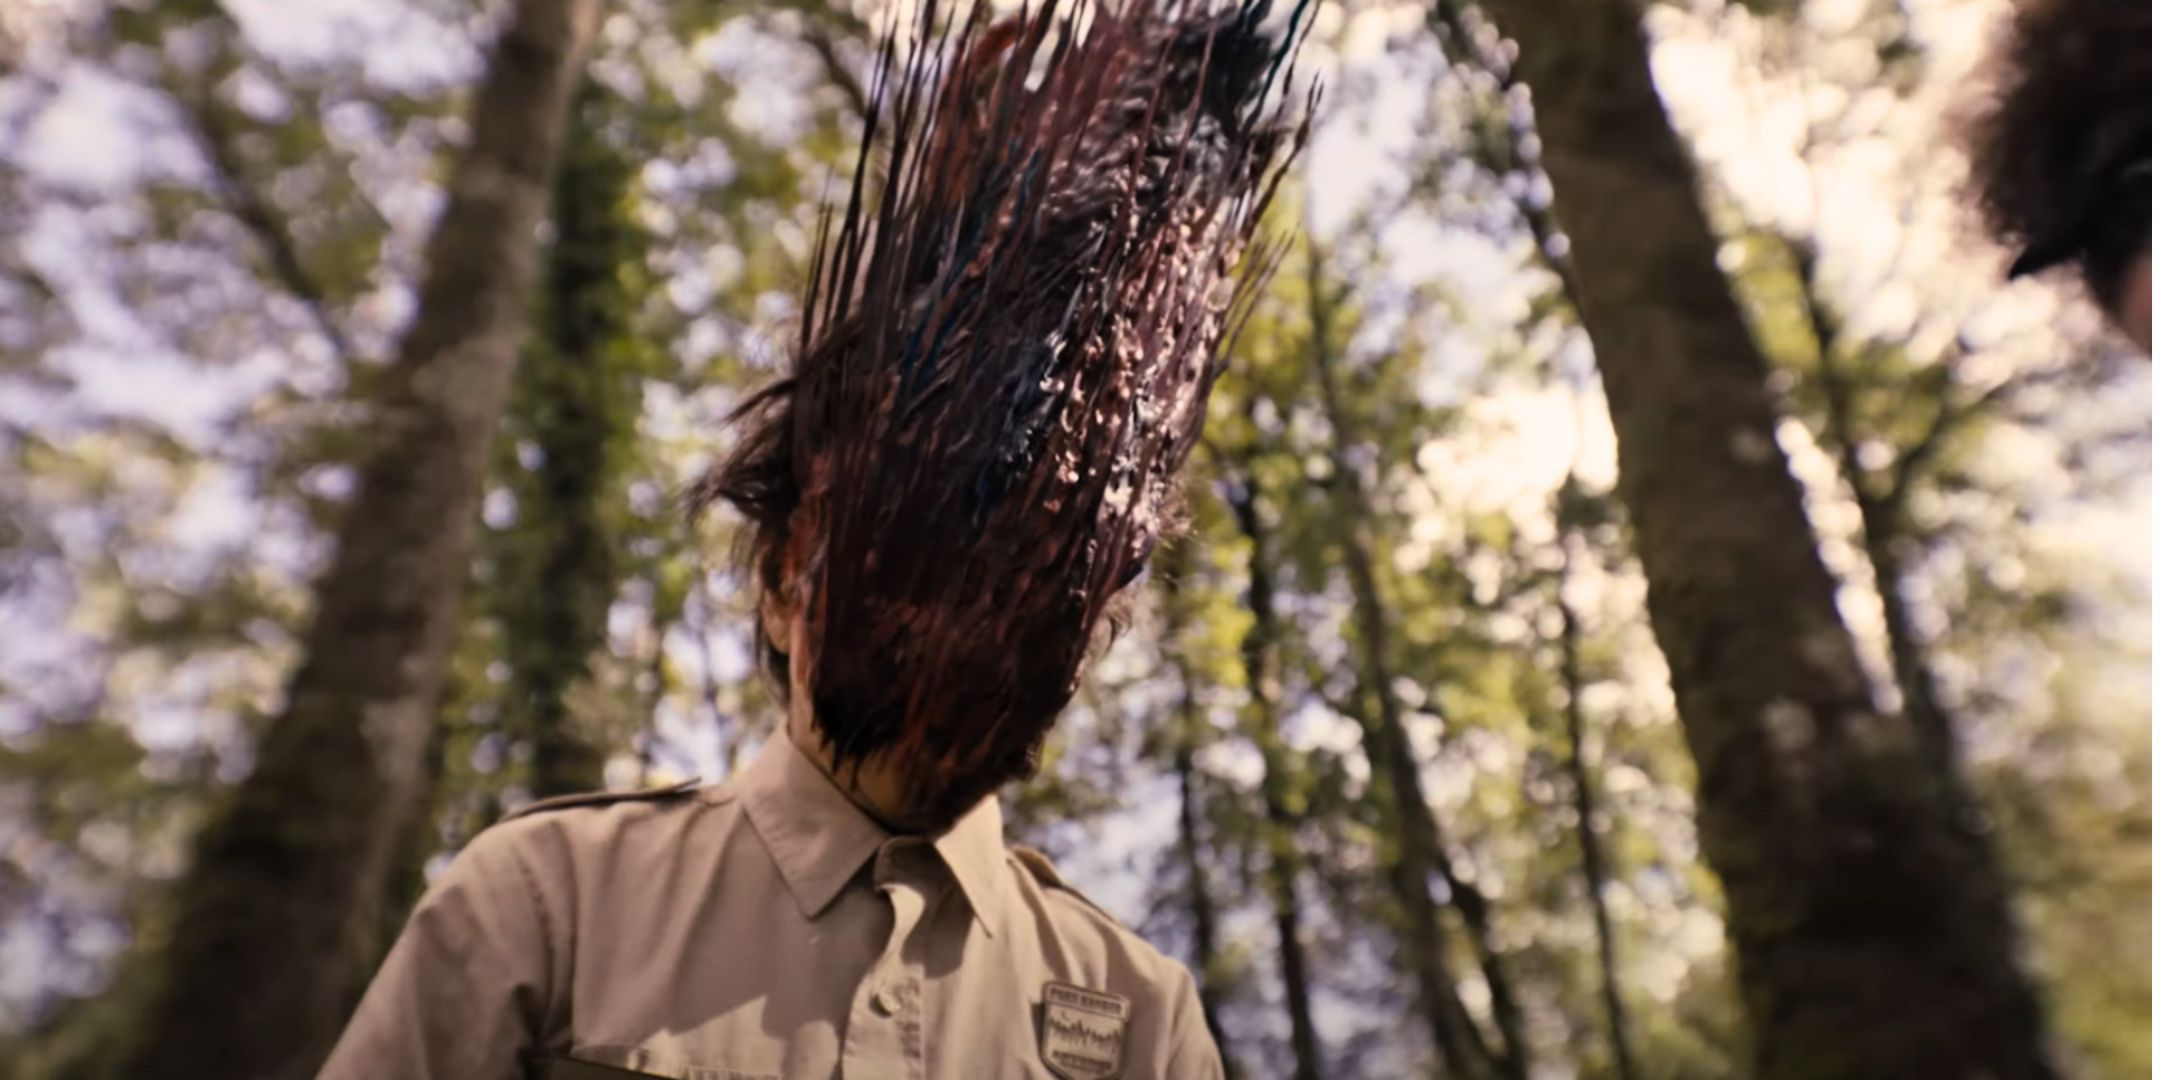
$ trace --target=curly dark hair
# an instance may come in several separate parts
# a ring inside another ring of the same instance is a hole
[[[791,372],[738,410],[736,449],[693,493],[694,503],[728,502],[749,521],[748,557],[759,589],[778,591],[805,619],[805,655],[788,656],[760,636],[765,665],[784,686],[792,667],[806,678],[818,729],[840,767],[890,749],[906,761],[920,797],[972,801],[985,787],[1025,773],[1046,729],[1071,696],[1082,659],[1158,542],[1176,527],[1177,473],[1198,438],[1223,344],[1272,257],[1237,261],[1303,132],[1274,86],[1291,44],[1259,33],[1267,0],[1078,0],[985,28],[968,18],[946,45],[918,48],[902,59],[888,37],[870,127],[846,208],[821,235]],[[936,42],[927,4],[918,40]]]
[[[2093,295],[2109,308],[2115,305],[2131,262],[2150,249],[2151,57],[2151,0],[2023,0],[2008,20],[1987,75],[1988,92],[1971,121],[1969,133],[1973,196],[1994,236],[2020,252],[2009,273],[2013,278],[2075,261]]]

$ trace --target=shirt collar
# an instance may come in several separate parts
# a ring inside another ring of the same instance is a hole
[[[993,939],[1002,928],[1008,880],[1001,808],[998,798],[993,794],[983,799],[934,842],[934,846],[956,879],[979,923]]]
[[[773,733],[741,780],[740,795],[745,812],[805,918],[816,919],[893,834],[859,808],[781,731]],[[986,797],[943,834],[932,838],[932,844],[957,881],[980,925],[994,938],[1003,920],[1005,876],[1002,812],[996,796]]]

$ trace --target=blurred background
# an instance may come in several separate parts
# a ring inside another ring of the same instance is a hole
[[[1432,1074],[1444,1056],[1406,941],[1429,927],[1473,1048],[1519,1077],[1719,1077],[1748,1071],[1719,883],[1697,850],[1696,781],[1616,486],[1615,440],[1513,48],[1468,4],[1319,3],[1304,66],[1328,85],[1311,145],[1275,208],[1273,231],[1295,239],[1237,346],[1191,475],[1195,541],[1163,551],[1135,624],[1094,668],[1038,779],[1008,797],[1017,839],[1047,849],[1077,886],[1195,971],[1236,1076],[1394,1077]],[[144,1008],[196,849],[279,716],[367,434],[366,409],[415,314],[423,252],[505,4],[454,0],[12,0],[0,6],[0,1074],[95,1076]],[[2150,1074],[2149,373],[2055,282],[2009,284],[1961,205],[1954,122],[2003,0],[1678,0],[1649,4],[1643,21],[1657,87],[1700,176],[1719,263],[1773,372],[1776,445],[1803,486],[1811,529],[1881,709],[1926,707],[1948,717],[2026,932],[2022,945],[2067,1076]],[[446,683],[428,734],[425,818],[388,881],[378,927],[395,928],[427,879],[482,826],[541,794],[728,777],[772,731],[780,713],[756,670],[745,582],[729,559],[732,517],[687,524],[675,496],[728,445],[720,419],[786,357],[819,211],[851,169],[882,7],[839,0],[610,3],[573,101],[512,385],[494,437]],[[1424,877],[1387,873],[1402,826],[1369,752],[1407,745],[1436,861]],[[388,935],[353,942],[370,970]]]

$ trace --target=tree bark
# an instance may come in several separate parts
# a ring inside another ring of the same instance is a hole
[[[342,524],[284,709],[264,732],[255,768],[202,837],[192,872],[181,887],[162,988],[144,1017],[128,1075],[296,1080],[312,1075],[343,1020],[400,844],[426,801],[425,759],[471,557],[482,480],[517,353],[536,261],[534,246],[571,91],[600,8],[596,0],[523,0],[498,45],[477,95],[471,142],[449,177],[449,198],[430,245],[415,319],[390,370],[355,498]]]
[[[1177,850],[1184,875],[1184,897],[1193,932],[1193,958],[1204,1022],[1221,1051],[1227,1078],[1234,1080],[1241,1074],[1229,1052],[1220,1023],[1219,920],[1207,874],[1200,831],[1203,807],[1194,757],[1204,723],[1196,696],[1196,679],[1185,659],[1185,650],[1177,639],[1186,624],[1187,611],[1180,600],[1194,563],[1189,546],[1179,545],[1171,554],[1163,588],[1169,612],[1166,629],[1168,651],[1179,682],[1179,696],[1172,739],[1172,770],[1178,782]]]
[[[1232,479],[1226,501],[1249,544],[1247,605],[1253,620],[1239,647],[1249,695],[1249,729],[1263,760],[1261,781],[1266,887],[1273,912],[1285,1006],[1291,1024],[1292,1080],[1320,1080],[1324,1073],[1311,1000],[1311,973],[1305,947],[1297,887],[1302,867],[1296,843],[1297,816],[1293,811],[1288,792],[1290,764],[1279,730],[1281,715],[1279,660],[1280,621],[1275,605],[1274,577],[1265,528],[1259,515],[1256,473],[1247,467]]]
[[[1179,852],[1186,874],[1186,898],[1193,925],[1194,941],[1193,948],[1204,1023],[1222,1051],[1226,1076],[1233,1080],[1241,1074],[1230,1054],[1220,1021],[1221,986],[1215,974],[1219,957],[1218,921],[1201,855],[1198,820],[1200,813],[1191,741],[1182,738],[1174,752],[1173,767],[1179,782]]]
[[[1442,832],[1425,795],[1422,777],[1394,691],[1389,626],[1375,568],[1370,502],[1348,453],[1351,429],[1339,386],[1333,340],[1335,304],[1328,296],[1319,249],[1308,242],[1308,288],[1311,347],[1326,417],[1333,435],[1331,489],[1338,517],[1339,547],[1353,593],[1363,680],[1377,708],[1364,724],[1364,739],[1376,783],[1385,789],[1386,807],[1397,827],[1389,860],[1391,882],[1408,923],[1409,949],[1430,1031],[1451,1076],[1525,1078],[1528,1068],[1519,1008],[1492,940],[1484,896],[1452,870]],[[1464,920],[1482,967],[1503,1046],[1494,1051],[1460,1000],[1446,952],[1445,934],[1430,890],[1436,878],[1446,886],[1449,903]]]
[[[1618,972],[1617,941],[1604,892],[1610,878],[1603,843],[1596,831],[1597,797],[1585,751],[1585,717],[1582,703],[1581,622],[1565,591],[1572,576],[1574,537],[1564,500],[1555,515],[1562,522],[1559,537],[1562,559],[1555,591],[1555,604],[1561,616],[1560,661],[1568,758],[1566,765],[1573,791],[1577,837],[1582,856],[1584,880],[1597,936],[1601,998],[1606,1014],[1614,1060],[1614,1073],[1622,1080],[1635,1080],[1639,1076],[1631,1046],[1627,1016]]]
[[[1699,202],[1694,169],[1653,87],[1637,6],[1624,0],[1496,0],[1487,7],[1520,48],[1519,75],[1534,90],[1538,130],[1619,443],[1621,485],[1650,587],[1649,608],[1700,778],[1700,827],[1706,858],[1721,877],[1759,1075],[1767,1078],[2050,1077],[2038,1009],[2017,962],[2005,889],[1982,839],[1962,816],[1958,777],[1936,766],[1911,718],[1877,713],[1796,485],[1778,448],[1764,362],[1716,262],[1718,244]]]
[[[540,331],[528,344],[513,387],[503,442],[530,442],[538,459],[526,465],[507,444],[499,454],[519,506],[519,522],[493,537],[497,575],[490,587],[508,669],[508,727],[530,745],[529,790],[536,799],[595,789],[602,781],[606,755],[577,729],[568,691],[590,671],[590,656],[605,642],[608,614],[621,580],[621,554],[614,534],[629,514],[619,475],[641,402],[642,380],[630,338],[637,299],[628,287],[643,256],[643,239],[627,214],[635,167],[599,130],[613,101],[599,85],[586,78],[574,98],[574,123],[552,186],[554,238],[543,267],[536,322]]]

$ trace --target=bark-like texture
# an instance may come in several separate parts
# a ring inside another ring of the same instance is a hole
[[[1623,496],[1649,583],[1649,607],[1700,777],[1700,827],[1706,857],[1723,881],[1758,1074],[1771,1080],[2050,1076],[2035,999],[2017,964],[2005,889],[1982,839],[1958,812],[1965,799],[1910,718],[1876,711],[1795,482],[1777,445],[1765,365],[1716,262],[1717,243],[1699,202],[1694,169],[1653,88],[1637,5],[1619,0],[1500,0],[1487,7],[1521,49],[1517,72],[1533,90],[1543,151],[1618,438]]]
[[[1178,848],[1186,873],[1185,897],[1193,928],[1193,951],[1204,1022],[1224,1057],[1225,1074],[1228,1080],[1237,1080],[1241,1071],[1230,1057],[1220,1019],[1222,992],[1218,975],[1220,948],[1219,920],[1209,888],[1198,835],[1201,796],[1197,789],[1193,744],[1182,738],[1173,755],[1173,769],[1179,781],[1179,822]]]
[[[1335,308],[1316,247],[1308,246],[1308,297],[1313,358],[1323,405],[1334,438],[1331,494],[1341,519],[1339,549],[1353,593],[1361,672],[1377,709],[1362,721],[1364,745],[1394,833],[1385,855],[1392,890],[1401,908],[1425,1024],[1451,1077],[1525,1077],[1529,1071],[1519,1006],[1490,932],[1487,904],[1479,889],[1453,872],[1442,830],[1426,797],[1421,773],[1393,687],[1389,616],[1377,577],[1369,493],[1364,490],[1349,454],[1351,431],[1339,384],[1333,322]],[[1501,1046],[1491,1047],[1460,999],[1432,886],[1435,880],[1445,884],[1449,903],[1465,923],[1486,981]]]
[[[1292,1080],[1316,1080],[1325,1075],[1312,1010],[1311,969],[1304,942],[1297,886],[1303,865],[1295,839],[1297,816],[1289,802],[1290,754],[1281,737],[1280,620],[1275,601],[1274,567],[1258,505],[1255,472],[1245,468],[1227,499],[1239,528],[1249,541],[1247,605],[1253,620],[1241,643],[1240,654],[1251,700],[1249,728],[1262,758],[1263,833],[1266,852],[1265,882],[1277,937],[1279,967],[1291,1026]],[[1248,427],[1253,425],[1248,399]]]
[[[523,352],[497,452],[518,505],[519,521],[488,539],[496,570],[488,589],[508,669],[505,726],[527,743],[529,794],[543,798],[601,787],[606,754],[579,727],[570,704],[570,690],[590,672],[590,657],[605,643],[608,613],[620,585],[625,559],[619,538],[630,515],[622,481],[642,402],[643,380],[632,335],[645,237],[630,215],[637,164],[601,132],[617,102],[589,78],[574,97],[574,117],[552,189],[554,238],[541,273],[534,333]],[[538,452],[529,464],[518,459],[518,443]]]
[[[1606,1015],[1613,1055],[1613,1071],[1620,1080],[1635,1080],[1639,1075],[1630,1040],[1629,1024],[1619,977],[1616,934],[1604,890],[1610,878],[1603,841],[1597,833],[1598,802],[1592,767],[1586,759],[1586,720],[1582,700],[1585,682],[1581,661],[1582,621],[1565,594],[1573,567],[1575,537],[1565,499],[1574,494],[1575,479],[1571,473],[1556,515],[1562,523],[1560,538],[1562,563],[1555,589],[1555,604],[1561,616],[1560,674],[1563,693],[1567,764],[1576,815],[1576,829],[1587,897],[1592,912],[1598,948],[1601,1000]]]
[[[1184,649],[1173,644],[1168,655],[1179,679],[1180,694],[1171,741],[1172,771],[1178,782],[1177,852],[1184,875],[1184,899],[1193,932],[1192,959],[1204,1022],[1223,1054],[1226,1080],[1238,1080],[1242,1072],[1230,1055],[1221,1024],[1222,983],[1220,957],[1220,921],[1207,873],[1201,833],[1206,801],[1195,756],[1205,734],[1206,724],[1197,694],[1198,679],[1186,661]],[[1175,643],[1188,624],[1190,611],[1182,601],[1182,592],[1195,564],[1190,545],[1179,545],[1170,553],[1164,573],[1164,599],[1168,611],[1165,640]]]
[[[337,553],[318,586],[318,605],[284,709],[263,735],[256,767],[202,838],[193,871],[181,889],[162,987],[144,1019],[129,1076],[290,1080],[311,1076],[335,1036],[363,972],[377,913],[403,841],[426,800],[426,755],[473,545],[482,479],[511,376],[536,261],[534,246],[572,87],[599,13],[598,0],[522,0],[495,52],[474,104],[473,141],[449,177],[449,200],[431,242],[415,320],[386,382],[357,493],[338,535]]]

